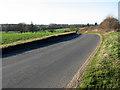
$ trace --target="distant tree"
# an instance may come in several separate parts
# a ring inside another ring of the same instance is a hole
[[[7,34],[10,29],[10,25],[8,24],[7,24],[5,26],[5,31]]]
[[[29,25],[25,24],[24,27],[24,32],[29,32]]]
[[[56,24],[51,24],[49,25],[48,25],[47,29],[48,27],[49,31],[53,33],[54,31],[55,28],[56,30]]]
[[[33,22],[31,22],[30,27],[30,32],[34,33],[32,32],[34,32],[34,26]]]
[[[87,25],[88,26],[90,26],[88,22]]]
[[[95,23],[95,27],[97,24],[98,23]]]
[[[21,33],[26,32],[26,24],[24,23],[20,23],[16,25],[17,32],[18,31]]]
[[[37,32],[39,29],[37,25],[34,25],[33,30],[34,28],[34,32]]]
[[[17,26],[17,31],[20,31],[21,34],[23,31],[23,23],[19,23]]]

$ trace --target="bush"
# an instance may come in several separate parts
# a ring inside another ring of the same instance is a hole
[[[118,20],[116,18],[112,17],[108,16],[110,17],[108,17],[104,20],[103,21],[100,25],[100,27],[102,30],[103,31],[107,32],[111,31],[115,30],[114,31],[118,29]]]

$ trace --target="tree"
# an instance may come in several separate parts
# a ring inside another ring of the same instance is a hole
[[[56,30],[56,25],[54,24],[49,24],[51,25],[48,25],[47,29],[48,27],[49,31],[53,33],[54,31],[55,28]]]
[[[21,34],[23,31],[23,23],[19,23],[17,26],[17,30],[20,31]]]
[[[5,31],[7,34],[10,29],[10,24],[6,24],[5,27]]]
[[[90,26],[88,22],[87,25],[88,26]]]
[[[97,24],[98,23],[95,23],[95,27]]]
[[[32,32],[33,34],[34,30],[34,26],[32,22],[31,21],[30,28],[30,32]]]
[[[29,32],[29,25],[25,24],[24,28],[24,32]]]

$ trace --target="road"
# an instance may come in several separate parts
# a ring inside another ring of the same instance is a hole
[[[93,51],[94,51],[100,40],[100,38],[98,35],[92,34],[83,34],[81,35],[77,35],[67,38],[64,40],[58,43],[53,44],[43,47],[34,49],[20,53],[17,54],[12,56],[5,57],[3,58],[2,67],[3,84],[3,88],[61,88],[66,86],[72,79],[78,70],[87,59]]]

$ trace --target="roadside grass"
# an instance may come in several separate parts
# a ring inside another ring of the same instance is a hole
[[[100,47],[94,57],[90,64],[89,64],[85,74],[80,78],[81,83],[80,83],[78,88],[120,88],[120,43],[118,42],[120,38],[118,38],[118,34],[120,34],[120,32],[108,32],[110,33],[101,34],[103,37],[103,41]]]

